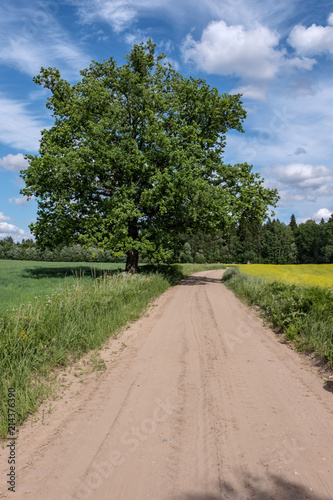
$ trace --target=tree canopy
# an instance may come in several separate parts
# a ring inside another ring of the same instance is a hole
[[[50,129],[42,131],[39,154],[27,156],[30,166],[20,173],[27,186],[20,192],[29,197],[34,195],[38,203],[37,221],[30,226],[38,244],[51,247],[68,242],[91,245],[127,255],[126,270],[136,272],[139,253],[163,260],[178,241],[179,233],[226,231],[231,224],[238,221],[259,223],[266,218],[267,206],[276,204],[278,198],[276,190],[264,188],[263,181],[248,164],[227,165],[223,163],[223,153],[226,142],[226,132],[231,129],[243,132],[242,123],[246,116],[240,95],[219,94],[216,88],[211,88],[203,79],[185,78],[166,63],[164,54],[155,56],[155,45],[150,41],[133,47],[123,66],[118,66],[113,58],[101,63],[92,60],[90,67],[81,71],[82,80],[72,85],[63,79],[56,68],[43,68],[33,81],[51,91],[46,105],[52,112],[54,124]]]

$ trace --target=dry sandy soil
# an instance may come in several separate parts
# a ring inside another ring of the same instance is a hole
[[[254,313],[243,305],[221,283],[222,271],[208,271],[189,277],[159,297],[143,318],[133,324],[117,339],[110,340],[101,353],[108,369],[73,377],[73,370],[63,378],[72,382],[55,401],[46,404],[39,414],[25,423],[20,432],[17,444],[18,475],[15,493],[7,491],[6,480],[8,450],[0,449],[0,498],[51,500],[213,500],[222,499],[295,500],[300,499],[333,500],[333,394],[325,389],[323,380],[304,358],[279,341]]]

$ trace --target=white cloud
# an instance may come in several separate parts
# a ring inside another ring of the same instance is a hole
[[[120,1],[104,1],[99,2],[100,6],[99,15],[101,17],[105,20],[109,21],[116,33],[123,31],[125,27],[132,23],[135,18],[137,13],[133,5],[128,2],[123,1],[119,0]]]
[[[47,67],[52,66],[60,67],[64,75],[69,77],[79,73],[79,71],[90,64],[90,58],[81,52],[64,34],[59,33],[57,34],[49,35],[44,42],[32,39],[28,41],[23,37],[4,39],[1,40],[2,49],[0,49],[0,62],[17,68],[22,72],[30,75],[34,75],[38,74],[42,66]]]
[[[298,163],[292,163],[283,165],[279,164],[272,167],[267,167],[263,168],[263,172],[269,178],[266,182],[267,187],[274,187],[278,189],[282,203],[293,201],[301,202],[302,201],[315,202],[321,198],[331,197],[333,194],[333,169],[324,165],[319,165],[315,166],[310,164]]]
[[[318,62],[316,60],[312,58],[302,57],[303,58],[296,57],[292,57],[292,58],[284,60],[284,67],[288,68],[289,67],[297,69],[310,70],[312,70],[313,66]]]
[[[28,203],[33,199],[33,195],[28,201],[28,198],[25,196],[21,196],[17,197],[14,197],[9,199],[8,201],[10,204],[14,204],[20,206],[26,205]]]
[[[316,188],[323,185],[332,184],[333,182],[333,168],[330,168],[323,165],[314,166],[309,164],[299,163],[292,163],[294,164],[282,165],[278,165],[274,167],[274,175],[285,183],[295,185],[300,188]]]
[[[1,117],[0,124],[0,141],[6,144],[14,147],[18,149],[22,149],[30,152],[38,149],[41,129],[46,128],[37,117],[33,116],[28,110],[26,104],[21,102],[6,98],[0,95],[0,113]]]
[[[23,236],[26,232],[18,227],[12,224],[10,224],[6,222],[0,222],[0,237],[13,236]]]
[[[68,3],[74,4],[78,9],[78,13],[82,23],[92,23],[97,20],[104,21],[111,25],[114,31],[118,33],[121,32],[130,27],[137,16],[139,9],[145,8],[147,2],[140,0],[135,1],[133,0],[91,0],[87,1],[77,0],[68,0]]]
[[[201,69],[209,73],[224,75],[234,75],[253,80],[262,80],[266,81],[274,78],[283,59],[283,52],[276,48],[279,43],[279,34],[259,24],[253,29],[246,30],[242,25],[229,26],[222,20],[211,22],[204,30],[199,42],[195,41],[191,34],[187,35],[182,48],[183,55],[185,62],[193,61]]]
[[[271,26],[281,25],[294,14],[296,9],[294,3],[287,0],[264,0],[250,0],[207,0],[200,2],[194,2],[190,0],[101,0],[66,0],[66,2],[76,7],[81,22],[85,24],[97,21],[104,21],[111,25],[115,31],[120,32],[131,29],[134,23],[142,17],[149,18],[153,20],[157,17],[169,20],[173,26],[182,26],[186,25],[199,26],[205,25],[211,20],[223,20],[232,25],[242,24],[248,28],[252,28],[258,22],[264,25]]]
[[[0,212],[0,239],[6,238],[6,237],[10,236],[12,237],[14,241],[21,241],[23,237],[24,238],[31,238],[31,233],[25,230],[24,230],[13,224],[9,223],[9,221],[13,220],[9,217],[4,215],[3,212]]]
[[[40,2],[40,9],[27,6],[20,6],[20,21],[17,15],[17,7],[13,5],[0,6],[0,62],[18,69],[22,72],[31,75],[36,75],[40,70],[41,66],[47,67],[52,66],[60,67],[65,75],[76,75],[80,69],[89,65],[90,59],[62,28],[50,10]]]
[[[0,212],[0,222],[4,222],[8,221],[6,222],[13,220],[10,217],[6,216],[5,216],[3,212]]]
[[[173,25],[188,22],[190,18],[194,21],[203,16],[207,19],[209,16],[214,15],[221,9],[216,8],[218,4],[218,0],[208,0],[204,3],[199,3],[194,6],[190,0],[167,0],[105,0],[66,0],[66,2],[76,7],[81,24],[92,24],[97,21],[108,23],[116,33],[120,33],[132,29],[136,21],[141,17],[153,19],[157,17],[161,18],[169,18]]]
[[[326,222],[331,216],[333,211],[326,208],[321,208],[310,217],[316,221],[321,221],[322,217]]]
[[[138,29],[131,32],[132,33],[127,33],[124,38],[125,38],[126,43],[132,46],[135,44],[139,44],[146,41],[149,37],[145,31]]]
[[[27,168],[28,164],[28,162],[24,157],[22,153],[15,154],[17,155],[9,154],[1,159],[0,157],[0,168],[11,171],[18,172],[23,169]]]
[[[280,41],[280,35],[277,31],[257,22],[247,27],[246,24],[229,25],[223,20],[210,22],[203,31],[200,40],[195,40],[192,34],[188,34],[183,43],[181,48],[183,60],[187,63],[193,63],[201,70],[209,74],[237,77],[241,79],[241,84],[230,92],[235,93],[242,93],[246,99],[265,100],[268,85],[284,72],[290,73],[293,69],[296,73],[301,70],[310,71],[317,62],[314,58],[302,57],[290,57],[285,48],[281,48]]]
[[[291,32],[288,39],[288,43],[295,49],[296,53],[302,56],[313,56],[328,53],[333,54],[333,25],[333,13],[330,15],[328,20],[329,26],[322,26],[314,24],[307,28],[302,25],[296,25]]]
[[[232,94],[236,94],[241,93],[244,98],[248,98],[258,100],[265,100],[266,98],[266,85],[245,85],[232,89],[230,93]]]

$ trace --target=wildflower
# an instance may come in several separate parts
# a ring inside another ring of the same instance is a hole
[[[27,336],[27,335],[25,331],[23,329],[20,333],[21,336],[24,340]]]

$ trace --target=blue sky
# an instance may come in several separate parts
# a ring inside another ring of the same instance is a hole
[[[18,172],[27,166],[24,154],[37,154],[41,129],[49,127],[53,123],[45,104],[48,92],[33,83],[32,78],[43,67],[57,67],[64,78],[73,83],[79,80],[79,70],[89,66],[91,59],[101,61],[112,56],[121,64],[133,45],[151,37],[159,52],[164,52],[176,69],[184,75],[204,78],[222,93],[242,93],[247,115],[244,134],[228,132],[224,161],[228,163],[249,162],[264,178],[267,186],[277,188],[281,197],[275,216],[287,224],[293,212],[298,223],[311,219],[327,219],[333,210],[333,162],[332,158],[333,102],[333,5],[331,0],[308,1],[304,0],[203,0],[197,3],[189,0],[45,0],[38,1],[2,0],[0,7],[0,238],[11,236],[17,241],[31,236],[27,225],[36,218],[37,201],[28,201],[19,194],[22,183]]]

